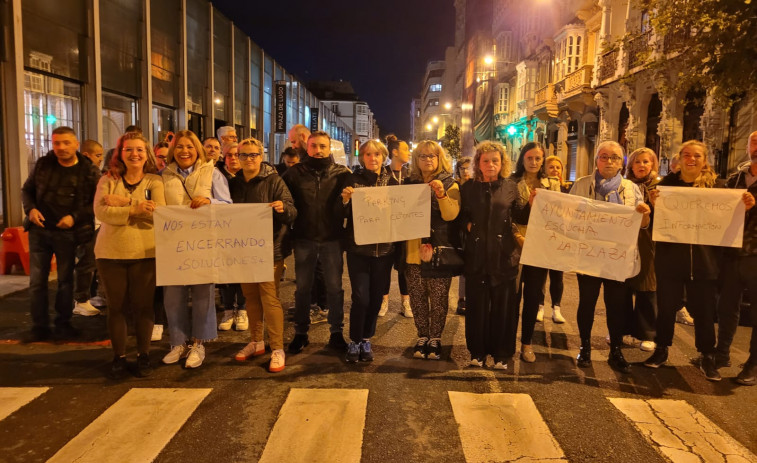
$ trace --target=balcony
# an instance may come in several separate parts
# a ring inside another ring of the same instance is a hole
[[[644,64],[651,51],[650,42],[651,31],[647,31],[629,40],[626,45],[627,67],[629,71]]]
[[[555,92],[555,84],[550,83],[536,91],[534,101],[534,114],[541,119],[546,120],[553,117],[556,117],[558,113],[556,93]]]
[[[601,82],[615,76],[617,70],[618,64],[618,60],[619,50],[615,49],[605,53],[600,56],[600,67],[598,75],[600,83]]]
[[[593,65],[584,65],[577,70],[567,75],[564,80],[563,93],[564,97],[570,96],[572,94],[585,88],[590,88],[591,86],[592,73]]]
[[[674,52],[684,47],[688,38],[690,37],[690,31],[689,27],[681,27],[679,28],[674,28],[665,35],[663,41],[663,48],[665,53],[669,53]]]

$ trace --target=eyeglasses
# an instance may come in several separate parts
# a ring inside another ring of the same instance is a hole
[[[425,161],[432,160],[438,157],[437,155],[433,154],[422,154],[418,156],[419,160]]]
[[[620,162],[624,159],[623,158],[619,156],[612,156],[600,155],[602,156],[598,156],[598,159],[604,162],[612,161],[613,162],[618,163],[616,162]]]
[[[254,160],[261,156],[261,153],[242,153],[238,154],[239,161],[245,161],[249,158],[250,160]]]

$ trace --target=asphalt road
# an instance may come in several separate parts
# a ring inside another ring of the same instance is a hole
[[[664,462],[671,443],[648,438],[640,431],[645,423],[634,425],[615,399],[638,399],[650,404],[689,404],[697,413],[690,414],[698,424],[703,417],[719,428],[705,435],[722,434],[716,440],[705,437],[719,453],[727,442],[743,446],[746,457],[730,457],[729,461],[752,461],[757,451],[757,388],[739,386],[731,381],[747,358],[749,330],[740,326],[732,354],[733,367],[722,369],[723,382],[709,383],[689,361],[696,356],[692,327],[677,325],[669,366],[655,371],[636,364],[631,375],[621,375],[608,368],[604,307],[598,307],[593,340],[594,367],[583,371],[574,365],[579,343],[575,321],[577,294],[575,275],[566,275],[562,309],[569,323],[557,325],[548,320],[537,325],[534,344],[538,362],[529,365],[514,359],[507,371],[467,367],[469,359],[464,340],[464,317],[449,313],[443,340],[443,360],[437,361],[412,359],[415,324],[399,314],[399,296],[393,284],[389,315],[381,319],[373,344],[377,360],[368,364],[345,364],[342,354],[327,349],[328,324],[311,326],[311,345],[301,354],[287,357],[286,370],[273,375],[266,370],[268,355],[240,364],[232,356],[248,339],[247,332],[221,332],[218,341],[207,344],[207,361],[197,370],[187,370],[178,365],[159,365],[152,377],[114,382],[105,378],[112,357],[109,347],[96,344],[20,344],[15,341],[27,327],[28,294],[24,292],[0,299],[0,408],[3,395],[35,387],[50,388],[4,417],[0,412],[0,462],[41,462],[84,441],[84,449],[105,445],[98,439],[126,428],[133,418],[123,413],[125,396],[134,389],[157,388],[161,391],[205,389],[194,410],[182,405],[186,418],[173,418],[172,411],[145,403],[143,414],[152,418],[135,428],[146,435],[136,438],[124,436],[102,461],[126,461],[135,449],[155,446],[155,462],[214,461],[258,461],[266,453],[310,444],[312,450],[356,447],[362,462],[450,462],[481,461],[481,455],[496,455],[496,446],[519,449],[530,438],[529,449],[541,449],[552,441],[565,455],[548,461],[597,462]],[[367,403],[341,405],[327,400],[311,409],[315,416],[326,420],[308,434],[305,426],[287,424],[284,404],[295,406],[291,392],[296,389],[367,390]],[[662,431],[681,437],[685,447],[696,453],[697,439],[685,421],[662,424]],[[453,401],[449,391],[502,400],[511,406],[468,406]],[[104,317],[76,317],[74,324],[84,329],[88,341],[103,337]],[[531,423],[517,433],[521,416],[546,424],[547,435],[536,439]],[[100,435],[81,432],[108,414],[116,416]],[[290,279],[281,284],[284,306],[293,305],[294,282]],[[152,359],[156,365],[168,349],[167,337],[153,345]],[[641,362],[649,355],[631,347],[625,350],[628,361]],[[500,413],[501,419],[476,419],[476,413]],[[526,407],[511,405],[516,398],[534,406],[538,413]],[[345,301],[349,301],[349,281],[344,273]],[[524,437],[506,443],[510,431]],[[292,326],[287,322],[285,340],[292,339]],[[163,427],[161,419],[175,425],[171,433]],[[536,461],[534,455],[522,454],[520,461]],[[150,443],[155,436],[163,434],[164,443]],[[504,433],[502,438],[492,439],[487,432]],[[280,420],[275,439],[268,438]],[[463,423],[473,419],[474,432]],[[456,301],[456,281],[451,300]]]

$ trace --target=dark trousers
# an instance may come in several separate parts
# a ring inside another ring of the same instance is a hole
[[[341,245],[339,241],[318,242],[307,240],[296,240],[295,245],[295,271],[296,277],[295,308],[295,334],[307,334],[310,323],[310,303],[317,262],[321,261],[326,287],[326,291],[329,310],[328,319],[331,333],[341,333],[343,329],[343,321],[344,317],[343,306],[344,294],[342,287],[343,262]]]
[[[311,292],[311,304],[315,304],[322,310],[328,310],[328,306],[327,293],[323,266],[319,258],[316,263],[315,276]]]
[[[548,271],[547,269],[523,265],[522,267],[520,283],[522,290],[523,299],[521,341],[522,345],[531,345],[537,315],[540,297],[543,293],[543,289],[545,284]]]
[[[645,341],[650,341],[654,340],[656,332],[657,306],[657,297],[655,291],[635,291],[628,289],[626,297],[626,301],[624,305],[624,335],[631,335],[640,340]]]
[[[89,242],[78,245],[76,251],[76,256],[74,290],[74,301],[82,303],[88,301],[91,296],[92,285],[96,268],[95,260],[94,247],[97,233]]]
[[[33,225],[29,232],[30,272],[30,311],[34,328],[49,328],[48,281],[52,258],[55,254],[57,264],[58,284],[55,302],[55,308],[57,315],[54,322],[56,326],[69,325],[73,309],[73,275],[76,247],[73,231],[63,230],[48,230]]]
[[[596,305],[601,287],[604,286],[604,301],[606,309],[606,319],[612,347],[623,345],[622,341],[624,326],[624,306],[627,289],[624,282],[585,275],[577,274],[579,290],[579,304],[577,314],[577,320],[581,342],[590,341],[594,318]]]
[[[352,304],[350,312],[350,325],[349,334],[352,341],[357,343],[371,338],[375,333],[377,320],[387,282],[390,281],[393,255],[378,257],[366,256],[347,251],[347,263],[352,293]]]
[[[220,289],[222,301],[225,310],[246,310],[246,302],[245,297],[242,292],[241,285],[239,284],[225,284]]]
[[[518,323],[518,301],[516,293],[516,279],[508,280],[495,285],[486,277],[468,275],[465,280],[467,297],[465,326],[466,344],[472,358],[484,359],[486,355],[491,355],[495,361],[508,361],[514,355]]]
[[[409,295],[407,282],[405,274],[405,269],[407,264],[403,262],[405,255],[404,246],[400,243],[395,243],[393,258],[393,264],[395,269],[397,270],[400,295],[405,296]],[[384,294],[388,296],[391,286],[391,277],[387,282]]]
[[[687,308],[695,322],[695,344],[698,351],[704,354],[710,354],[715,352],[715,339],[714,316],[717,300],[717,280],[692,280],[685,278],[667,278],[657,273],[657,294],[658,312],[655,341],[658,346],[665,347],[671,346],[673,339],[676,313],[685,294],[687,301]]]
[[[757,363],[757,333],[754,328],[757,323],[757,255],[747,257],[738,257],[728,262],[721,270],[722,287],[718,307],[718,329],[717,352],[727,357],[730,353],[730,348],[738,326],[740,314],[741,299],[744,288],[748,289],[750,300],[752,331],[750,346],[750,354],[749,363]]]
[[[126,309],[130,310],[135,320],[135,332],[137,340],[137,349],[139,353],[148,353],[153,328],[154,318],[153,302],[155,289],[155,259],[122,260],[100,259],[96,261],[101,278],[108,300],[107,322],[113,350],[116,356],[123,356],[126,352],[127,324]]]
[[[162,289],[158,290],[154,292],[153,302],[154,316],[154,323],[160,325],[167,325],[167,319],[164,304],[164,293]]]
[[[549,289],[552,306],[560,306],[564,289],[563,276],[563,272],[558,270],[548,269],[549,281]],[[539,305],[544,305],[545,299],[545,292],[543,287],[540,293]]]

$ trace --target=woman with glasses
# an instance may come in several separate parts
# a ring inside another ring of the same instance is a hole
[[[205,360],[205,349],[204,342],[217,338],[214,283],[193,285],[171,286],[164,286],[164,303],[169,325],[171,350],[163,359],[164,364],[174,364],[186,357],[185,368],[198,368]],[[167,157],[168,165],[162,172],[167,205],[184,205],[194,209],[210,204],[227,204],[231,201],[226,180],[214,166],[213,161],[206,158],[205,151],[194,133],[188,130],[181,130],[176,133],[171,143]],[[191,307],[188,305],[191,293]]]
[[[261,142],[253,138],[248,138],[239,143],[238,154],[241,170],[229,183],[233,203],[265,203],[271,205],[273,216],[274,264],[274,280],[269,282],[242,283],[241,288],[246,299],[249,314],[251,341],[236,354],[235,359],[240,362],[265,353],[263,325],[265,319],[272,354],[268,368],[270,372],[278,372],[284,369],[285,363],[284,343],[283,339],[284,321],[283,309],[278,294],[280,281],[284,266],[284,259],[292,253],[287,233],[297,214],[290,191],[273,166],[262,161],[263,146]]]
[[[668,347],[672,345],[675,323],[675,315],[685,292],[689,309],[694,319],[695,337],[695,346],[702,355],[700,370],[709,381],[720,381],[721,377],[715,360],[716,344],[714,317],[717,302],[718,280],[722,247],[665,242],[656,242],[654,263],[656,272],[658,313],[656,325],[655,351],[643,364],[648,367],[657,368],[668,362]],[[665,176],[658,186],[701,188],[724,187],[724,182],[717,180],[717,175],[708,162],[708,150],[702,142],[691,140],[683,143],[679,151],[680,171]],[[746,191],[742,197],[747,211],[755,205],[755,198]],[[659,191],[651,191],[651,204],[655,205]]]
[[[608,330],[610,335],[610,353],[608,361],[611,368],[622,373],[630,373],[632,367],[625,359],[621,349],[625,322],[624,309],[626,298],[627,286],[625,282],[581,274],[577,274],[579,290],[579,303],[577,317],[581,346],[577,361],[579,367],[586,368],[591,366],[591,333],[593,325],[595,309],[599,294],[600,288],[604,287],[604,297]],[[644,203],[642,194],[638,187],[631,181],[622,177],[624,151],[621,145],[613,141],[606,141],[599,144],[596,151],[594,172],[590,175],[577,179],[569,193],[594,200],[634,207],[636,211],[643,214],[641,226],[646,228],[649,224],[650,208]],[[610,240],[614,237],[603,237]]]
[[[558,181],[546,175],[544,168],[545,151],[543,145],[537,142],[531,142],[524,145],[520,152],[512,179],[517,183],[519,202],[520,206],[525,208],[533,193],[539,189],[547,189],[553,191],[560,191],[560,186]],[[531,363],[536,362],[536,357],[532,347],[532,340],[539,309],[540,298],[547,278],[547,269],[523,265],[519,285],[523,298],[521,337],[521,358],[524,362]],[[527,223],[527,218],[524,222],[516,220],[516,227],[518,231],[516,239],[521,248],[526,237]],[[562,318],[558,308],[554,315],[559,319]]]
[[[406,250],[406,275],[418,338],[414,348],[413,357],[439,360],[441,356],[441,337],[445,325],[448,308],[448,298],[452,275],[456,272],[446,269],[422,268],[422,262],[429,262],[435,247],[455,248],[460,246],[458,230],[454,222],[460,212],[460,194],[458,185],[454,182],[450,160],[441,146],[434,141],[425,140],[420,142],[413,151],[411,173],[408,183],[424,183],[429,185],[431,198],[431,234],[430,238],[408,240]]]

